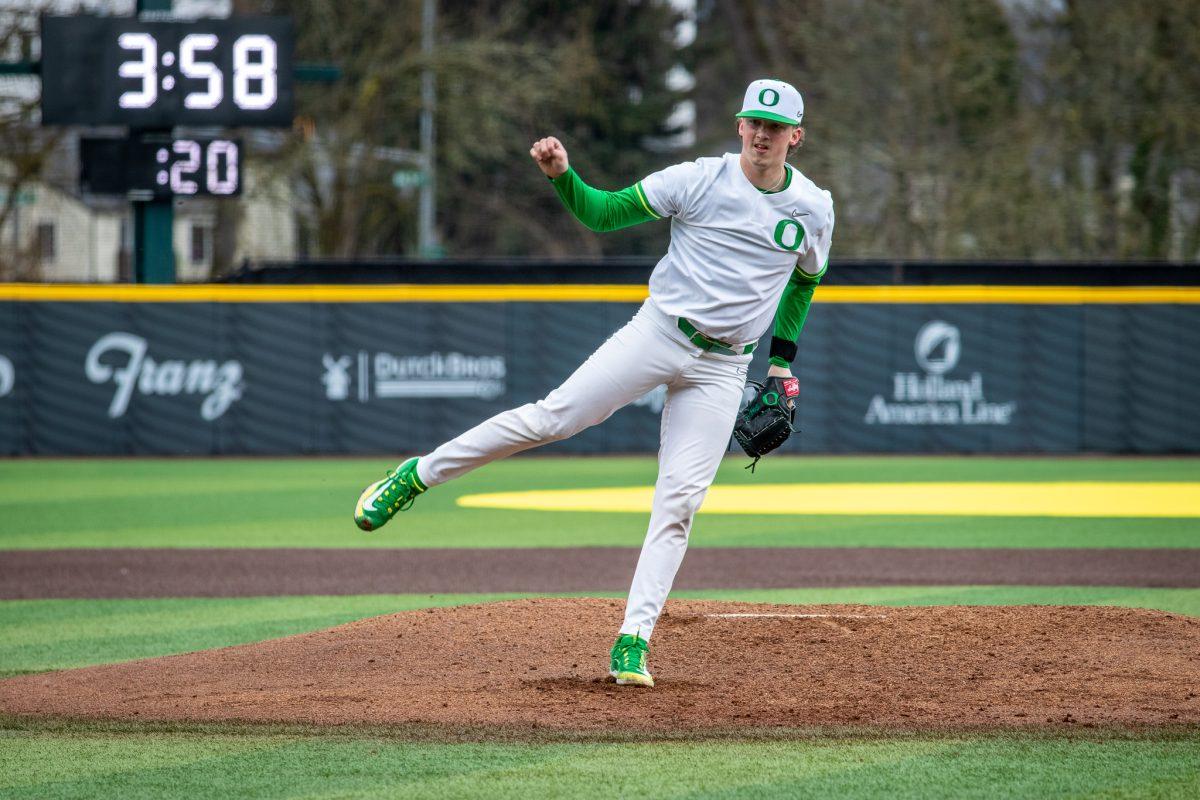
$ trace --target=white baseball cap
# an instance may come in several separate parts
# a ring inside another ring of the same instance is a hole
[[[742,109],[736,116],[740,118],[757,118],[771,120],[791,125],[800,125],[803,114],[803,101],[799,92],[791,85],[782,81],[771,79],[761,79],[751,82],[746,91]]]

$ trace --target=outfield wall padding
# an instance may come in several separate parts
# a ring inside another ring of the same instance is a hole
[[[0,452],[7,455],[421,453],[503,409],[537,400],[561,381],[638,308],[633,302],[126,302],[0,300]],[[818,289],[795,366],[802,388],[797,435],[785,446],[789,451],[837,453],[1200,453],[1200,303],[823,302]],[[597,427],[548,448],[546,452],[631,453],[655,451],[664,392],[661,387]],[[749,375],[760,378],[766,369],[766,353],[758,353]]]

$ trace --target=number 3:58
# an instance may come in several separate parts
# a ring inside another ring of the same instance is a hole
[[[233,47],[233,101],[242,110],[266,110],[277,100],[277,50],[275,41],[269,36],[258,34],[246,34],[235,40]],[[119,107],[130,109],[150,108],[157,99],[160,83],[158,75],[159,54],[157,40],[148,32],[121,33],[117,41],[122,50],[141,52],[139,57],[123,61],[117,70],[120,77],[142,80],[140,89],[123,92],[119,98]],[[205,90],[189,92],[184,98],[184,108],[203,110],[216,108],[224,98],[224,86],[222,72],[214,63],[196,58],[217,48],[218,36],[210,33],[192,33],[180,40],[179,55],[179,70],[187,78],[207,81]],[[162,55],[162,65],[169,67],[174,64],[174,55],[168,51]],[[161,83],[163,89],[168,91],[174,87],[174,78],[166,75]],[[251,53],[259,53],[257,60],[250,61]]]

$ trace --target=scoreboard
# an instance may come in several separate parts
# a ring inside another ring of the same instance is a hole
[[[215,137],[191,137],[145,136],[139,139],[120,139],[85,137],[81,140],[81,189],[96,194],[148,194],[153,197],[227,197],[240,195],[242,190],[241,155],[242,145],[239,140]]]
[[[42,120],[44,124],[125,125],[141,128],[170,128],[176,125],[286,127],[292,125],[294,105],[294,34],[290,17],[241,17],[205,20],[159,20],[81,15],[68,17],[44,16],[41,21]]]
[[[238,16],[220,19],[179,19],[166,14],[125,17],[86,15],[41,16],[41,121],[43,125],[122,126],[129,130],[125,138],[80,137],[80,188],[84,193],[125,195],[133,202],[135,274],[140,282],[173,282],[174,256],[172,248],[173,198],[234,196],[241,194],[245,162],[242,140],[225,135],[195,136],[240,127],[292,127],[294,115],[295,35],[291,18],[279,16]]]

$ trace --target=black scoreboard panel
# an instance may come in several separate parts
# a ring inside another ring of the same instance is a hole
[[[242,190],[242,144],[239,140],[216,137],[164,137],[128,139],[82,138],[80,151],[81,187],[87,193],[124,195],[131,192],[150,193],[156,197],[226,197],[240,195]]]
[[[42,16],[41,24],[42,123],[46,124],[123,125],[145,128],[169,128],[177,125],[285,127],[292,125],[294,102],[293,58],[294,34],[290,17],[239,17],[209,20],[143,21],[136,18],[83,16]]]

